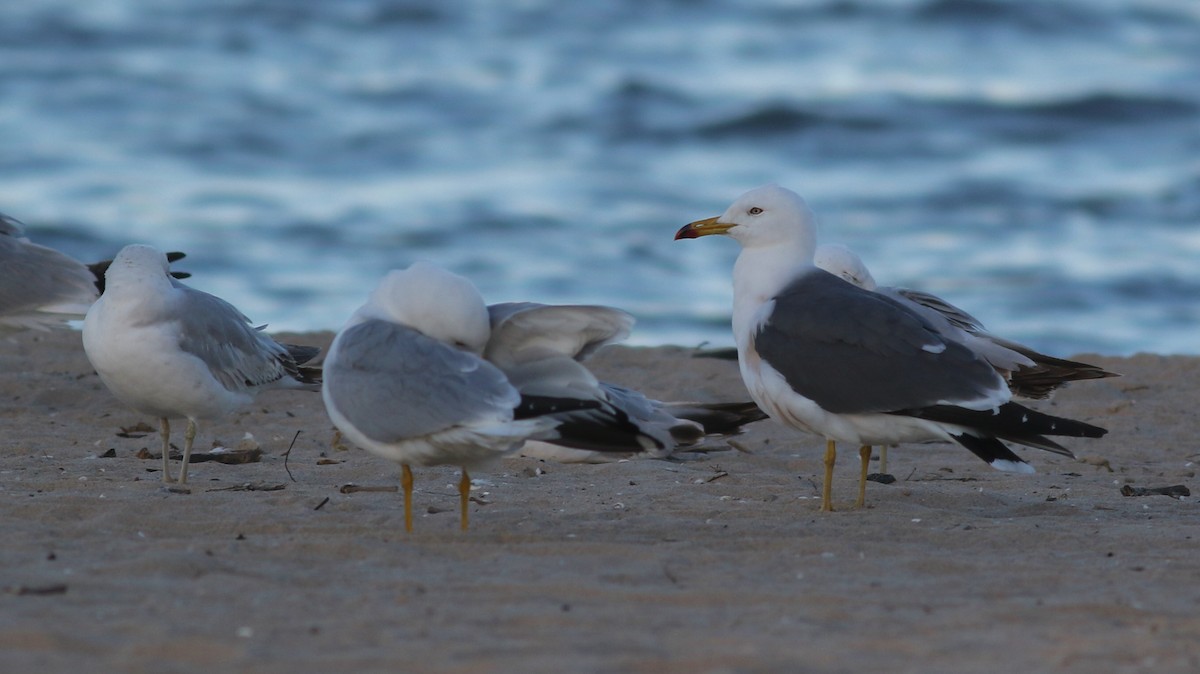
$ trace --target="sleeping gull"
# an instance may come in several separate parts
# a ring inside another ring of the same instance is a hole
[[[22,222],[0,213],[0,334],[30,329],[43,330],[66,325],[68,321],[82,319],[103,288],[103,273],[109,261],[86,265],[59,251],[33,243],[25,237]],[[187,277],[186,273],[174,272],[177,277]],[[175,260],[184,256],[177,253]]]
[[[920,314],[885,296],[862,289],[813,266],[816,245],[815,216],[799,195],[776,185],[767,185],[743,194],[722,215],[690,223],[677,231],[676,240],[724,233],[742,246],[733,270],[734,304],[732,325],[743,379],[753,398],[774,420],[826,437],[822,510],[832,510],[830,485],[838,440],[867,448],[861,455],[865,475],[870,445],[954,440],[1000,471],[1033,472],[1032,467],[1002,443],[1001,439],[1070,456],[1072,452],[1044,436],[1101,437],[1106,429],[1073,420],[1046,415],[1012,402],[1007,382],[985,359],[961,344],[943,336]],[[860,477],[860,501],[865,483]]]
[[[320,381],[315,369],[300,367],[319,353],[317,348],[279,344],[251,325],[249,319],[224,300],[181,284],[169,275],[166,256],[151,246],[131,245],[121,249],[106,273],[106,290],[87,312],[82,333],[86,355],[108,389],[127,406],[160,419],[164,483],[173,483],[169,468],[169,419],[185,417],[188,421],[178,482],[185,485],[197,421],[221,417],[250,402],[258,391],[277,387],[317,391]]]
[[[602,462],[637,456],[668,458],[690,449],[709,436],[737,434],[743,425],[766,417],[753,402],[713,403],[685,402],[663,402],[651,399],[637,391],[599,380],[581,363],[598,349],[627,337],[634,321],[631,315],[615,308],[592,305],[548,305],[524,302],[489,305],[491,332],[483,357],[501,369],[526,400],[540,399],[545,406],[566,401],[568,411],[556,415],[561,421],[553,439],[528,441],[520,450],[522,456],[565,462]]]
[[[879,286],[861,258],[849,248],[841,244],[827,243],[818,246],[813,260],[816,266],[863,289],[879,293],[896,301],[925,318],[942,336],[968,347],[989,362],[1008,382],[1008,386],[1015,396],[1032,399],[1045,399],[1055,390],[1070,382],[1120,376],[1094,365],[1049,356],[1024,345],[990,334],[977,318],[947,301],[929,293],[902,287]],[[886,444],[881,449],[881,471],[886,472]]]
[[[417,262],[407,269],[388,272],[335,338],[324,364],[323,396],[329,416],[342,435],[359,447],[401,464],[406,531],[412,531],[412,464],[424,466],[450,464],[462,467],[459,485],[461,529],[467,529],[470,482],[468,468],[516,450],[527,437],[550,432],[557,422],[547,417],[516,418],[523,399],[500,369],[481,358],[490,334],[488,311],[480,294],[468,280],[429,263]]]

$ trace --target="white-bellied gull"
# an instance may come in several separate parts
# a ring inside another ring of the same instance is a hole
[[[285,345],[273,341],[232,305],[217,297],[183,285],[169,275],[167,256],[151,246],[134,244],[121,249],[106,273],[106,290],[87,312],[83,329],[83,343],[87,356],[108,389],[123,403],[140,412],[153,415],[161,421],[163,482],[173,482],[169,468],[170,418],[188,419],[178,483],[185,484],[198,421],[219,418],[250,402],[260,390],[276,388],[319,390],[319,373],[302,365],[320,352],[314,347]]]
[[[827,438],[822,510],[832,510],[830,484],[838,440],[867,448],[862,457],[865,471],[870,445],[943,440],[954,440],[1000,471],[1032,472],[1032,467],[1003,444],[1002,439],[1070,456],[1072,452],[1044,436],[1101,437],[1106,430],[1086,423],[1047,415],[1014,403],[1005,379],[983,358],[960,343],[945,338],[921,315],[890,298],[867,291],[813,266],[816,245],[815,216],[800,196],[777,185],[767,185],[743,194],[722,215],[689,223],[676,232],[676,239],[722,234],[735,239],[742,247],[733,269],[734,303],[732,323],[742,377],[753,398],[774,420]]]
[[[814,258],[814,265],[863,289],[879,293],[900,303],[921,315],[943,336],[966,346],[987,360],[1007,380],[1009,388],[1015,396],[1032,399],[1045,399],[1055,390],[1071,382],[1121,376],[1091,364],[1049,356],[1024,345],[991,334],[977,318],[941,297],[922,291],[901,287],[879,286],[860,256],[844,244],[826,243],[818,246]],[[887,445],[881,447],[881,471],[886,472]]]
[[[610,307],[594,305],[549,305],[526,302],[489,305],[491,333],[483,357],[500,368],[527,401],[538,401],[543,410],[556,405],[567,410],[555,415],[561,420],[552,439],[527,441],[520,451],[520,455],[563,462],[604,462],[633,456],[659,458],[678,457],[711,436],[726,436],[738,433],[743,425],[766,417],[753,402],[704,403],[700,402],[663,402],[646,397],[641,392],[598,380],[582,362],[601,347],[627,338],[634,321],[629,313]]]

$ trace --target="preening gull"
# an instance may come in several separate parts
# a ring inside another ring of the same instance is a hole
[[[103,274],[108,265],[107,261],[86,265],[61,252],[31,242],[25,235],[22,222],[0,213],[0,334],[30,329],[42,330],[64,326],[68,321],[82,319],[103,288]],[[186,273],[174,272],[175,277],[184,278]],[[184,254],[176,253],[174,259],[182,258]]]
[[[483,357],[500,368],[527,401],[537,401],[543,410],[557,405],[567,410],[555,415],[560,421],[554,438],[527,441],[520,451],[523,456],[566,462],[600,462],[635,456],[668,458],[695,447],[709,436],[737,434],[743,425],[766,417],[753,402],[706,403],[694,402],[662,402],[649,398],[637,391],[599,380],[581,363],[601,347],[627,338],[634,321],[630,314],[611,307],[591,305],[549,305],[526,302],[489,305],[491,332]]]
[[[742,246],[733,271],[734,303],[732,323],[741,374],[752,397],[774,420],[827,438],[822,510],[832,510],[830,486],[838,441],[860,445],[864,476],[871,445],[944,440],[957,441],[996,469],[1032,473],[1032,467],[1011,451],[1001,439],[1070,456],[1071,451],[1044,436],[1101,437],[1106,430],[1083,422],[1047,415],[1014,403],[1006,381],[987,360],[965,346],[942,335],[920,314],[892,299],[858,287],[813,266],[816,245],[815,216],[800,196],[777,185],[767,185],[743,194],[720,216],[692,222],[676,232],[676,240],[724,233]]]
[[[302,365],[317,355],[318,348],[279,344],[251,325],[249,319],[224,300],[181,284],[169,275],[167,256],[149,245],[132,245],[122,248],[106,272],[106,292],[88,309],[83,328],[83,342],[86,355],[108,389],[123,403],[140,412],[160,418],[164,483],[174,482],[169,469],[169,419],[184,417],[188,422],[178,483],[185,484],[198,420],[217,419],[250,402],[260,390],[276,388],[319,390],[319,371]]]
[[[968,347],[986,360],[1007,380],[1009,388],[1015,396],[1032,399],[1045,399],[1055,390],[1070,382],[1120,376],[1094,365],[1049,356],[1024,345],[990,334],[978,319],[944,299],[926,292],[902,287],[879,286],[861,258],[851,249],[841,244],[827,243],[818,246],[814,257],[815,266],[866,290],[876,292],[896,301],[925,318],[942,336]],[[886,472],[886,444],[881,449],[881,471]]]
[[[459,465],[462,470],[459,486],[461,529],[468,528],[469,468],[517,451],[527,440],[542,440],[578,450],[627,452],[657,449],[672,442],[675,433],[702,434],[693,422],[648,413],[643,420],[625,404],[638,394],[614,387],[605,389],[573,356],[582,356],[628,333],[633,318],[617,309],[589,306],[550,307],[525,303],[488,306],[469,280],[424,261],[387,274],[334,340],[324,365],[323,395],[329,415],[341,433],[355,445],[401,464],[406,530],[412,531],[412,465]]]

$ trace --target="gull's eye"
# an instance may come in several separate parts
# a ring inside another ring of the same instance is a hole
[[[748,214],[753,215],[758,215],[763,213],[763,209],[759,207],[753,207],[748,210]]]

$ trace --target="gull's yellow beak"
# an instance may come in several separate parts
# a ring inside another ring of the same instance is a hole
[[[719,221],[719,216],[693,222],[686,225],[677,231],[675,235],[675,240],[697,238],[703,236],[723,234],[727,233],[735,225],[730,223],[724,223]]]

